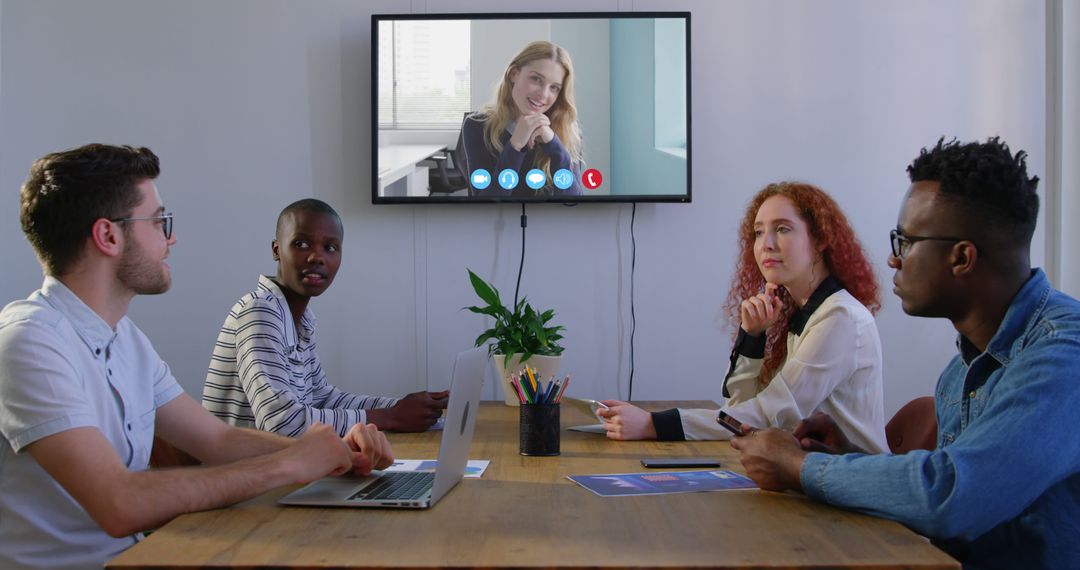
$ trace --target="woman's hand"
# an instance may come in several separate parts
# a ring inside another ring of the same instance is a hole
[[[783,302],[774,294],[779,286],[771,283],[767,283],[764,292],[743,301],[740,306],[741,327],[748,335],[759,336],[779,319],[780,312],[783,308]]]
[[[511,136],[510,143],[516,150],[521,151],[527,146],[532,149],[535,140],[543,135],[537,132],[542,128],[547,128],[550,132],[550,120],[545,114],[539,113],[535,114],[525,115],[518,117],[514,132]]]
[[[529,147],[530,149],[534,147],[536,143],[546,144],[552,141],[555,135],[554,131],[548,126],[544,126],[536,129],[536,135],[530,142]]]
[[[609,407],[599,409],[596,414],[602,421],[608,438],[618,440],[656,440],[657,436],[651,413],[625,402],[614,400],[606,400],[601,403]]]

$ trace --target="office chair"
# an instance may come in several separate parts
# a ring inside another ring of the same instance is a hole
[[[886,439],[892,454],[903,454],[916,449],[935,450],[937,438],[937,427],[934,397],[925,396],[912,400],[901,408],[885,426]]]
[[[431,158],[435,164],[435,169],[429,171],[429,193],[434,194],[438,193],[449,194],[468,188],[471,196],[472,191],[468,181],[468,175],[465,171],[465,165],[462,129],[459,133],[455,148],[442,155],[436,155]],[[463,118],[468,117],[471,113],[466,112]]]

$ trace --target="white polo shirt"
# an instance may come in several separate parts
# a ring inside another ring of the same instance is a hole
[[[39,439],[77,427],[96,427],[113,446],[121,461],[131,470],[147,470],[152,444],[156,409],[184,392],[143,333],[126,316],[118,322],[115,331],[58,280],[46,276],[42,287],[26,300],[9,303],[0,314],[0,432],[7,445],[0,445],[0,567],[100,568],[104,563],[141,539],[141,534],[117,539],[106,534],[83,509],[24,449]]]

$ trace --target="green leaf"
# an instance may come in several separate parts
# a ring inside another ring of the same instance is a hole
[[[546,344],[546,336],[542,326],[536,321],[532,321],[527,323],[528,330],[532,333],[541,344]]]
[[[491,306],[501,306],[501,302],[499,298],[498,291],[473,272],[467,269],[473,289],[480,298],[486,303]]]
[[[494,321],[493,326],[482,333],[476,340],[477,347],[488,342],[489,353],[514,354],[521,354],[524,361],[536,354],[547,355],[560,355],[564,349],[557,342],[564,337],[559,333],[566,329],[561,326],[546,326],[556,313],[551,309],[539,312],[530,305],[524,296],[510,309],[502,303],[498,290],[486,282],[469,269],[468,274],[473,288],[477,295],[487,306],[462,307],[473,313],[491,317]]]
[[[474,344],[475,347],[480,347],[487,341],[495,337],[496,335],[495,331],[491,329],[488,329],[478,336]]]
[[[474,313],[486,315],[490,316],[494,318],[498,319],[500,315],[498,311],[498,307],[486,307],[482,308],[478,307],[466,307],[464,308]]]
[[[512,321],[514,316],[509,312],[511,311],[500,305],[496,307],[497,311],[497,318],[501,319],[504,322],[508,323]]]

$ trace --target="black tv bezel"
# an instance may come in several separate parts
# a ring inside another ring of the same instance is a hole
[[[687,11],[652,11],[648,12],[569,12],[547,13],[541,12],[475,13],[399,14],[371,14],[371,184],[372,204],[508,204],[531,203],[577,204],[594,203],[692,203],[692,122],[691,89],[692,85],[691,42],[691,13]],[[514,197],[489,196],[455,196],[439,195],[423,197],[378,197],[378,22],[386,20],[490,20],[505,19],[528,20],[551,19],[653,19],[658,18],[681,18],[685,19],[686,41],[686,113],[687,131],[686,166],[686,194],[645,194],[590,196]]]

